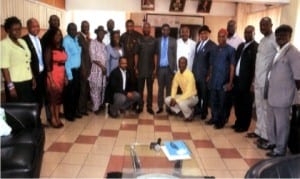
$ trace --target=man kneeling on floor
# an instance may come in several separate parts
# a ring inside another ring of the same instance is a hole
[[[120,57],[119,62],[119,66],[112,71],[109,77],[108,92],[110,102],[109,115],[114,118],[118,117],[119,113],[128,109],[132,106],[136,106],[133,104],[140,104],[140,100],[141,100],[139,93],[136,91],[134,91],[135,87],[130,84],[130,73],[128,73],[127,68],[127,59],[124,57]],[[135,109],[138,114],[139,112],[139,108]]]
[[[193,74],[190,70],[187,69],[187,60],[184,56],[179,59],[179,70],[175,75],[173,81],[172,80],[171,96],[166,97],[165,101],[166,105],[170,107],[171,110],[177,114],[179,114],[181,111],[184,116],[185,121],[192,121],[193,119],[193,111],[194,107],[198,102],[197,90],[196,89],[195,80]],[[183,94],[177,94],[177,90],[179,86]]]

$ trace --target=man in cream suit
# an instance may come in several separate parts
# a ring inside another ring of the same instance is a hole
[[[267,111],[267,133],[269,141],[266,147],[268,149],[273,149],[267,153],[267,156],[276,157],[285,155],[288,140],[290,125],[289,119],[290,109],[296,94],[296,90],[300,88],[300,53],[290,42],[291,37],[292,33],[292,28],[287,25],[281,25],[275,30],[276,42],[279,47],[267,74],[267,79],[269,83],[268,87],[267,100],[268,104]]]

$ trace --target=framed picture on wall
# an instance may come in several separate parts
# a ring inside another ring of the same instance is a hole
[[[171,0],[170,5],[169,11],[174,12],[183,12],[184,10],[186,0]]]
[[[154,10],[155,8],[155,0],[141,0],[141,10]]]
[[[205,13],[209,13],[211,8],[212,2],[212,0],[199,0],[198,6],[197,8],[197,12]]]

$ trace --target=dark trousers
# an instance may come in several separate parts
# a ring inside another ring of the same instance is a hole
[[[51,120],[51,112],[49,106],[49,104],[46,97],[46,72],[41,72],[40,74],[35,77],[36,83],[36,88],[34,92],[38,103],[39,105],[39,116],[40,116],[43,105],[45,106],[45,111],[47,120]]]
[[[133,105],[140,103],[140,96],[138,92],[134,91],[132,91],[132,94],[133,96],[130,100],[125,94],[121,93],[115,93],[113,96],[113,104],[111,104],[110,109],[110,113],[113,115],[118,115],[119,110],[126,110]]]
[[[159,67],[158,72],[158,108],[162,109],[163,107],[165,95],[164,97],[164,91],[166,91],[166,96],[170,96],[171,90],[171,86],[173,77],[173,73],[170,69],[169,67]]]
[[[153,90],[153,78],[151,77],[139,77],[138,80],[138,91],[140,95],[141,99],[141,106],[139,107],[143,107],[144,103],[143,99],[143,95],[145,83],[146,81],[147,95],[147,109],[152,109]]]
[[[19,102],[30,103],[37,102],[36,98],[34,94],[34,90],[32,88],[32,80],[26,80],[28,81],[18,82],[13,82],[17,95],[17,97],[13,97],[11,96],[8,88],[7,87],[7,83],[5,83],[5,90],[6,98],[6,102]]]
[[[80,77],[79,79],[80,74],[79,69],[72,69],[73,80],[69,81],[67,86],[65,87],[64,96],[63,107],[64,105],[64,112],[65,118],[70,119],[74,119],[77,112],[78,106],[79,97],[80,87]]]
[[[226,92],[222,89],[220,90],[212,89],[210,90],[211,94],[211,104],[212,116],[212,120],[215,124],[219,124],[223,125],[225,123],[226,119],[226,98],[227,92]]]
[[[80,78],[79,100],[78,105],[78,109],[80,113],[87,113],[88,109],[88,101],[90,92],[89,91],[89,83],[87,79],[81,75]]]
[[[208,94],[208,90],[207,83],[204,81],[197,81],[196,83],[197,93],[199,101],[197,105],[196,106],[196,113],[206,116],[208,113],[208,96],[209,98]]]
[[[247,130],[249,127],[251,122],[252,112],[252,106],[254,99],[254,93],[249,90],[251,89],[245,90],[240,89],[239,84],[240,83],[239,78],[236,77],[234,81],[233,98],[233,102],[235,110],[235,114],[236,118],[235,125],[236,128],[241,128]]]

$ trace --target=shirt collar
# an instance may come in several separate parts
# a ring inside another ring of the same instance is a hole
[[[290,44],[290,42],[286,43],[281,49],[278,45],[277,48],[277,52],[280,53],[286,49]]]

